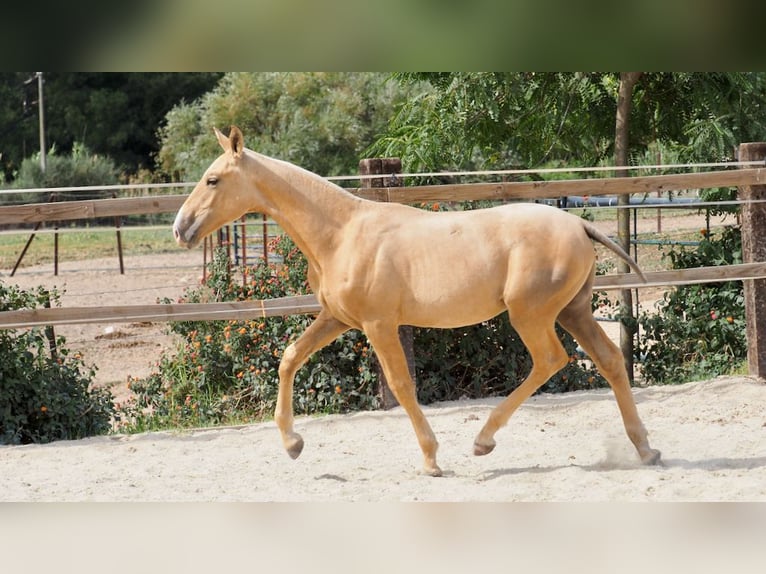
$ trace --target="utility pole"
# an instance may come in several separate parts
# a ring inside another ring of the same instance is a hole
[[[46,170],[47,165],[46,156],[45,127],[44,112],[43,87],[44,81],[42,72],[36,72],[36,76],[38,81],[38,92],[39,114],[39,129],[40,151],[40,163],[43,174]]]
[[[23,107],[25,116],[36,102],[38,105],[39,132],[40,156],[40,164],[43,174],[46,170],[47,164],[46,152],[45,129],[44,107],[43,88],[44,80],[42,72],[36,72],[35,75],[29,78],[23,83],[25,88]],[[25,89],[36,81],[37,85],[38,96],[37,101],[29,101],[29,95]]]

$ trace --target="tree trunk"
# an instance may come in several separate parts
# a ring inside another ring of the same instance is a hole
[[[744,288],[748,366],[750,375],[766,380],[766,279],[744,280]],[[766,185],[748,185],[739,188],[739,199],[746,202],[742,207],[742,225],[741,229],[742,239],[743,262],[748,263],[766,261],[766,204],[750,202],[766,200]],[[739,147],[739,161],[761,161],[766,159],[766,143],[742,143]]]
[[[616,113],[615,138],[615,166],[628,166],[629,136],[629,118],[632,106],[632,96],[634,87],[640,78],[642,72],[621,72]],[[620,305],[620,315],[624,317],[620,324],[620,345],[630,381],[634,381],[634,321],[632,320],[633,299],[631,290],[622,290],[619,297]],[[628,254],[630,252],[630,209],[623,208],[618,210],[618,241]],[[618,206],[629,206],[630,195],[619,195],[618,200]],[[620,272],[627,273],[631,268],[621,260],[617,265]],[[615,175],[619,177],[628,175],[627,170],[616,170]],[[628,317],[632,318],[629,322],[624,319]]]

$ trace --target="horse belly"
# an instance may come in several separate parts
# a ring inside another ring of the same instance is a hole
[[[414,273],[408,287],[404,287],[401,294],[401,323],[419,326],[449,328],[474,324],[491,318],[504,310],[503,295],[504,273],[501,265],[489,270],[486,266],[456,264],[451,265],[425,266]]]

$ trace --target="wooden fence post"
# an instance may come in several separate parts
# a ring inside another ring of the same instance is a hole
[[[744,289],[749,373],[760,378],[766,378],[766,279],[744,280]],[[743,203],[742,208],[742,246],[744,263],[761,262],[766,261],[766,203]],[[739,161],[761,161],[766,159],[766,143],[742,143],[739,147]],[[766,185],[747,185],[739,187],[738,192],[739,199],[745,202],[752,200],[766,200]]]
[[[397,158],[372,158],[359,161],[359,169],[360,175],[375,175],[380,174],[384,177],[379,178],[361,179],[361,188],[380,187],[398,187],[401,183],[395,175],[401,173],[401,160]],[[411,326],[400,326],[399,335],[407,361],[410,376],[416,384],[416,375],[414,359],[413,338],[413,330]],[[389,409],[397,406],[398,402],[391,392],[378,362],[377,369],[379,384],[379,396],[382,408]]]

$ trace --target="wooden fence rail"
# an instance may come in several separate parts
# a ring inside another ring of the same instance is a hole
[[[196,304],[166,304],[87,307],[45,308],[0,312],[0,329],[12,329],[53,325],[92,323],[118,323],[144,321],[160,322],[165,321],[240,320],[298,314],[317,314],[321,309],[314,295],[305,295],[265,300]],[[766,263],[744,264],[645,273],[647,281],[643,282],[634,274],[607,275],[597,276],[593,290],[608,290],[642,288],[747,279],[766,278]]]
[[[689,174],[678,174],[637,177],[620,177],[543,181],[454,184],[405,187],[372,188],[356,190],[355,194],[368,199],[404,203],[415,203],[441,201],[489,200],[555,198],[570,195],[587,195],[591,196],[637,194],[717,187],[751,185],[766,183],[766,169],[757,168]]]
[[[661,192],[716,187],[761,185],[766,184],[766,168],[716,171],[692,174],[678,174],[637,177],[622,177],[545,181],[456,184],[401,187],[381,187],[349,189],[354,194],[368,199],[401,203],[427,203],[439,201],[494,200],[556,198],[568,195],[586,195],[595,196]],[[0,225],[123,216],[174,212],[178,210],[187,196],[177,194],[146,197],[85,200],[48,203],[0,206]]]
[[[178,211],[187,195],[164,195],[162,196],[67,201],[44,203],[0,206],[0,225],[57,221],[110,217],[164,213]]]

